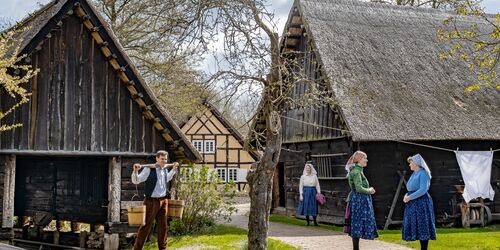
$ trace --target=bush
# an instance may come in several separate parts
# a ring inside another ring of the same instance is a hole
[[[218,220],[222,220],[229,221],[232,214],[236,211],[233,200],[235,194],[234,183],[230,183],[222,184],[216,172],[212,171],[206,166],[200,167],[183,167],[180,172],[180,179],[177,185],[176,193],[178,198],[185,201],[183,216],[181,220],[175,220],[171,222],[170,227],[171,234],[176,235],[193,234],[210,227]]]

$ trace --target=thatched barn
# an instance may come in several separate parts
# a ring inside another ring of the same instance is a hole
[[[401,174],[408,180],[411,172],[405,160],[409,156],[418,152],[426,159],[433,173],[430,193],[433,198],[438,222],[449,223],[461,217],[457,204],[461,202],[461,197],[455,186],[464,183],[453,150],[487,150],[500,148],[500,92],[492,88],[483,88],[469,93],[463,92],[466,87],[476,82],[475,78],[459,59],[440,60],[438,54],[447,51],[450,45],[437,41],[437,30],[451,13],[433,9],[397,6],[348,0],[296,0],[289,15],[281,46],[283,56],[297,59],[302,65],[298,70],[330,90],[336,103],[319,109],[307,108],[291,108],[282,114],[283,149],[276,172],[280,188],[274,190],[275,207],[285,207],[288,214],[294,214],[299,202],[299,181],[305,161],[312,160],[318,172],[321,186],[327,200],[326,204],[320,207],[319,221],[343,224],[345,200],[349,190],[344,167],[349,155],[358,149],[367,152],[369,161],[365,173],[370,183],[377,191],[373,198],[377,223],[381,226],[395,224],[402,218],[403,207],[402,198],[406,192]],[[494,156],[491,178],[491,184],[496,192],[495,200],[485,200],[480,212],[485,218],[496,219],[500,213],[500,155],[497,151]],[[305,83],[296,83],[292,95],[296,97],[303,95],[308,87]],[[471,18],[459,18],[458,27],[475,21],[480,27],[485,24],[480,20]],[[254,125],[256,129],[264,128],[262,119]]]
[[[103,225],[110,222],[119,225],[127,220],[125,210],[136,190],[130,179],[132,162],[153,163],[156,150],[168,150],[171,161],[194,162],[201,160],[201,156],[166,112],[161,109],[157,101],[115,36],[103,19],[87,0],[58,0],[50,3],[20,23],[20,27],[32,27],[18,36],[22,41],[20,54],[29,55],[22,61],[40,70],[27,87],[32,94],[30,102],[20,107],[12,114],[4,118],[7,123],[22,123],[22,127],[0,134],[0,208],[2,212],[2,238],[12,239],[15,215],[20,227],[29,223],[40,226],[54,220]],[[39,241],[87,247],[86,240],[71,232],[50,235],[40,232],[34,236],[23,231],[24,240]],[[118,234],[104,234],[105,249],[118,249]],[[4,92],[0,92],[0,111],[9,107],[15,102]],[[135,201],[143,200],[141,192]],[[25,221],[26,217],[31,217],[31,222]]]

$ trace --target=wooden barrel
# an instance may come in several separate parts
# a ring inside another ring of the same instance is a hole
[[[182,218],[184,204],[185,204],[184,200],[175,200],[169,199],[168,202],[168,207],[167,216],[177,218]]]
[[[131,206],[127,208],[128,224],[131,226],[140,226],[145,225],[146,210],[146,206],[145,205],[142,205],[138,206]]]

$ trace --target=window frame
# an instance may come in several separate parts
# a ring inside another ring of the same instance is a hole
[[[214,154],[216,151],[215,144],[215,140],[203,140],[203,149],[204,149],[203,153],[208,154]],[[210,149],[212,150],[207,150],[207,146],[210,145],[211,143],[211,147]]]
[[[195,149],[198,150],[199,153],[204,153],[204,140],[198,139],[194,140],[192,140],[192,144]],[[201,149],[200,151],[196,144],[198,144],[201,148]]]

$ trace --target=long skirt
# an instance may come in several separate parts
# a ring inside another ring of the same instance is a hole
[[[297,211],[297,215],[306,216],[317,216],[318,212],[318,208],[317,204],[316,195],[317,192],[315,187],[305,187],[307,186],[303,187],[303,199],[300,203]]]
[[[407,203],[405,207],[403,220],[402,233],[402,239],[406,241],[425,240],[436,240],[435,218],[432,199],[428,193],[418,198]]]
[[[378,236],[372,201],[371,195],[367,194],[362,194],[352,190],[349,204],[350,208],[350,231],[349,235],[354,238],[359,238],[372,240]]]

